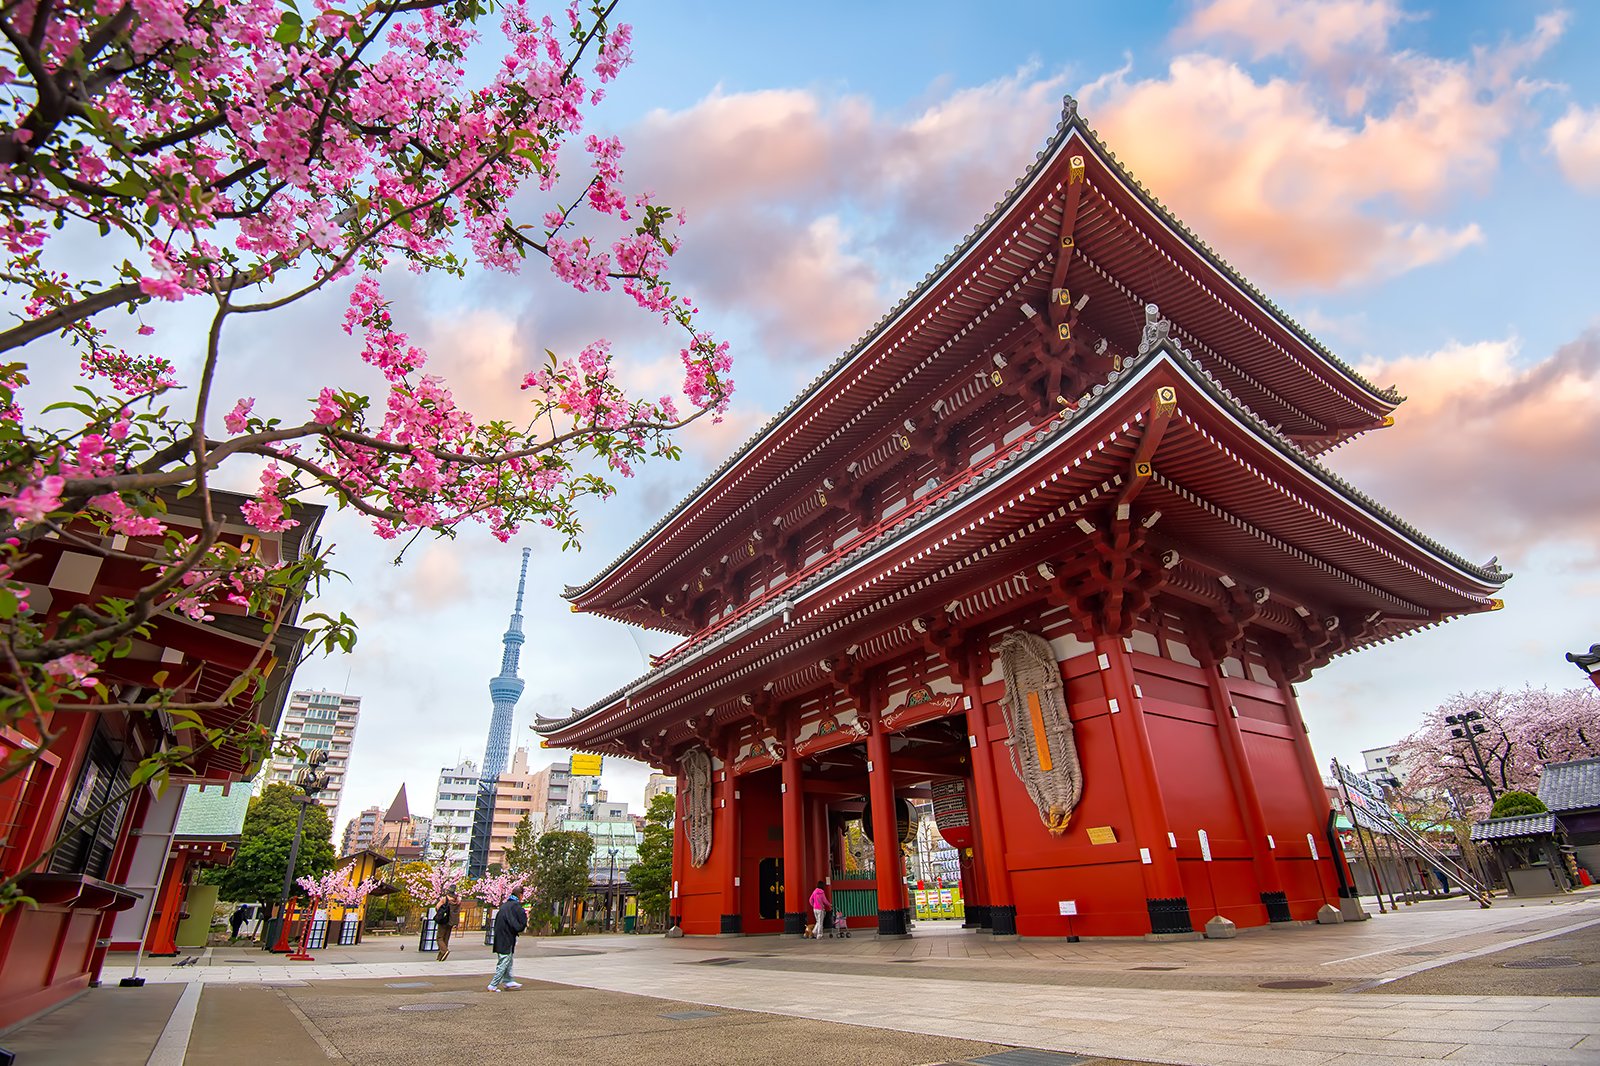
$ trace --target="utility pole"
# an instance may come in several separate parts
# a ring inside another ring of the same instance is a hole
[[[1492,805],[1497,801],[1498,797],[1480,749],[1476,742],[1476,735],[1486,732],[1486,726],[1477,723],[1484,717],[1477,711],[1469,711],[1459,715],[1446,716],[1445,722],[1452,726],[1451,734],[1453,738],[1467,740],[1479,768]]]

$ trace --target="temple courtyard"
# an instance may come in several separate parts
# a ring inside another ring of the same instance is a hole
[[[144,964],[142,989],[117,987],[130,968],[106,968],[105,985],[0,1039],[23,1066],[372,1063],[633,1063],[984,1064],[988,1066],[1066,1066],[1076,1063],[1287,1064],[1297,1066],[1487,1062],[1514,1064],[1600,1063],[1600,889],[1547,900],[1501,900],[1488,912],[1462,901],[1423,902],[1359,924],[1245,930],[1234,940],[1150,943],[1138,940],[998,942],[950,923],[919,922],[911,939],[662,938],[618,935],[525,941],[516,964],[522,990],[492,995],[483,986],[493,958],[471,937],[460,939],[448,963],[417,955],[413,939],[375,938],[358,947],[317,952],[316,962],[295,964],[244,946]]]

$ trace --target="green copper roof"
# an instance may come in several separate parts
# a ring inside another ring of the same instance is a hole
[[[251,783],[235,783],[226,796],[222,786],[187,786],[175,832],[177,836],[198,837],[228,837],[241,835],[247,807],[254,788]]]

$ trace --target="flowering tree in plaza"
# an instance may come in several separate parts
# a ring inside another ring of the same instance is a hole
[[[1491,796],[1514,790],[1536,792],[1544,764],[1600,756],[1600,692],[1588,686],[1559,692],[1532,688],[1458,693],[1427,714],[1420,728],[1395,746],[1394,761],[1404,766],[1406,791],[1421,794],[1449,793],[1462,807],[1484,818],[1492,803]],[[1461,716],[1477,714],[1463,724]],[[1470,741],[1464,732],[1473,729]]]
[[[610,495],[614,480],[650,456],[678,457],[673,431],[725,408],[732,390],[728,349],[695,323],[696,308],[665,277],[681,218],[624,183],[618,140],[584,131],[585,115],[631,58],[631,30],[612,19],[617,0],[575,1],[557,16],[537,14],[522,0],[368,0],[342,7],[320,0],[21,0],[0,8],[0,237],[9,258],[0,281],[15,311],[0,333],[0,726],[25,726],[41,743],[0,767],[9,776],[49,746],[48,714],[60,706],[166,714],[195,725],[208,705],[163,688],[121,705],[98,675],[162,614],[207,620],[209,605],[226,600],[264,613],[275,597],[316,587],[331,571],[322,553],[277,567],[221,537],[223,519],[210,497],[220,482],[251,485],[244,520],[264,533],[293,527],[295,502],[321,500],[359,512],[380,539],[449,535],[478,522],[503,541],[531,522],[578,541],[580,500]],[[386,272],[516,272],[532,256],[579,292],[618,289],[680,336],[685,404],[629,392],[604,338],[526,369],[516,379],[527,408],[517,421],[479,419],[459,405],[384,293]],[[243,331],[260,331],[277,312],[325,291],[346,301],[343,326],[377,390],[307,380],[300,410],[265,410],[253,396],[219,395],[219,377]],[[145,577],[132,593],[53,613],[30,606],[23,575],[45,536],[106,559],[136,559]],[[70,402],[37,403],[29,393],[30,361],[76,359],[82,382]],[[310,614],[308,648],[349,649],[355,638],[349,618]],[[148,307],[181,302],[196,327],[165,338],[143,319]],[[182,767],[196,748],[178,743],[140,767],[134,785]],[[272,738],[197,729],[206,746],[232,740],[259,757]],[[201,524],[168,528],[167,504],[186,497]],[[127,553],[124,536],[155,546],[153,555]]]
[[[531,874],[502,873],[481,878],[474,884],[471,894],[485,902],[491,914],[513,894],[523,894],[533,879]]]
[[[433,905],[448,892],[459,891],[466,874],[460,867],[441,862],[431,862],[417,865],[424,868],[414,868],[402,877],[402,884],[407,894],[425,908]]]

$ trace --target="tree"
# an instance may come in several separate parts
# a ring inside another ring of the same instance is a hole
[[[1456,694],[1427,715],[1420,728],[1395,746],[1395,761],[1404,767],[1408,793],[1451,793],[1464,808],[1482,817],[1490,808],[1490,796],[1516,790],[1535,792],[1544,764],[1600,756],[1600,692],[1589,686],[1558,692],[1528,687],[1518,691],[1498,690]],[[1445,721],[1470,714],[1479,716],[1466,723]],[[1474,729],[1469,739],[1463,730]]]
[[[224,516],[211,497],[219,483],[255,485],[245,521],[264,533],[293,527],[296,501],[326,500],[368,518],[377,537],[406,543],[480,522],[504,542],[532,522],[579,542],[579,501],[611,495],[614,481],[650,457],[677,458],[676,430],[729,402],[728,347],[697,326],[695,306],[666,280],[681,217],[624,187],[619,140],[589,133],[571,178],[562,174],[589,111],[631,57],[631,28],[612,19],[617,0],[575,0],[561,21],[481,0],[369,0],[348,10],[229,0],[192,4],[58,0],[0,7],[6,89],[0,96],[0,233],[9,255],[0,290],[21,314],[0,336],[0,724],[31,736],[0,769],[0,781],[25,771],[56,739],[49,724],[56,707],[166,715],[186,727],[235,698],[197,699],[160,676],[131,703],[119,703],[98,674],[165,614],[207,620],[209,606],[227,599],[265,618],[281,595],[315,588],[333,573],[325,552],[277,565],[222,537]],[[521,419],[486,421],[461,408],[397,319],[383,288],[386,268],[465,276],[469,270],[516,272],[531,255],[583,293],[620,287],[641,309],[681,333],[684,400],[632,396],[603,338],[516,375],[529,406]],[[309,382],[305,408],[258,411],[256,397],[221,397],[219,371],[236,359],[241,326],[260,334],[269,315],[327,291],[347,300],[344,327],[360,360],[339,375],[382,382],[373,395],[346,382]],[[40,538],[51,536],[142,576],[139,587],[54,612],[28,602]],[[271,738],[243,728],[201,730],[142,762],[131,787],[189,768],[201,747],[248,742],[252,762]],[[59,362],[64,351],[77,353],[83,381],[71,403],[31,404],[30,360]],[[318,613],[301,618],[309,649],[349,651],[356,637],[350,618]],[[193,330],[157,340],[141,312],[159,301],[185,304]],[[186,534],[166,525],[167,504],[184,497],[200,519]],[[485,84],[468,82],[472,49],[502,52]],[[269,632],[243,689],[265,678]],[[540,195],[529,222],[519,212]]]
[[[1490,818],[1509,817],[1540,814],[1548,811],[1547,805],[1535,795],[1525,791],[1510,791],[1500,796],[1494,804],[1490,812]]]
[[[641,842],[638,848],[639,861],[629,868],[627,876],[636,893],[641,917],[665,918],[670,901],[676,799],[672,794],[662,793],[653,798],[646,812]]]
[[[537,869],[537,842],[540,838],[540,834],[534,826],[529,811],[524,813],[516,828],[511,842],[504,854],[503,865],[506,871],[515,874],[535,874]]]
[[[594,848],[594,838],[585,832],[553,831],[540,836],[536,844],[535,900],[537,909],[552,919],[559,928],[562,917],[567,914],[571,903],[581,897],[589,889],[589,867]]]
[[[280,898],[296,821],[301,806],[294,800],[300,793],[286,784],[269,784],[249,802],[236,856],[219,878],[219,896],[226,900],[270,905]],[[332,843],[332,824],[326,809],[313,802],[305,807],[305,820],[295,867],[295,878],[318,878],[331,870],[337,858]]]

